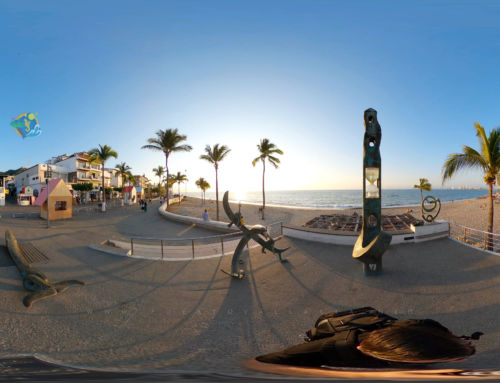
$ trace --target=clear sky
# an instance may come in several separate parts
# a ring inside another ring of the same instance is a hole
[[[369,107],[376,108],[382,129],[382,180],[384,188],[409,188],[424,176],[436,187],[441,187],[441,167],[448,153],[459,152],[464,144],[478,147],[473,124],[476,120],[488,130],[500,126],[500,1],[376,1],[254,0],[110,1],[45,1],[0,0],[0,122],[2,126],[0,171],[36,164],[59,154],[89,150],[99,144],[108,144],[120,154],[106,165],[112,167],[123,160],[132,167],[135,174],[145,174],[157,182],[151,169],[165,163],[163,153],[139,149],[159,129],[177,128],[194,148],[190,153],[173,154],[169,162],[170,172],[186,172],[190,181],[188,189],[194,191],[196,178],[205,177],[215,189],[214,167],[199,159],[206,144],[226,144],[233,150],[220,165],[220,190],[260,190],[262,166],[252,167],[251,162],[258,154],[256,145],[265,136],[284,151],[280,168],[266,172],[266,189],[361,189],[363,122],[363,111]],[[37,112],[42,135],[22,140],[10,125],[11,119],[24,112]],[[444,186],[483,186],[481,173],[469,172]]]

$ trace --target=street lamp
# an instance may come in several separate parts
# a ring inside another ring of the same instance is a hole
[[[50,226],[50,215],[49,217],[50,212],[49,193],[49,179],[52,178],[52,172],[50,168],[50,164],[47,163],[46,177],[45,178],[46,183],[47,201],[47,228],[51,227]]]
[[[377,120],[377,112],[371,108],[364,111],[365,132],[363,146],[363,216],[362,229],[359,237],[354,247],[352,256],[363,263],[364,274],[368,276],[382,273],[382,256],[389,246],[393,236],[381,230],[382,217],[381,210],[381,159],[380,154],[381,128]]]

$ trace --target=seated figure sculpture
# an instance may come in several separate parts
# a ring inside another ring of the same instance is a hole
[[[307,332],[306,342],[288,348],[284,350],[256,357],[259,362],[312,367],[328,366],[374,368],[401,367],[410,364],[423,364],[464,360],[475,353],[475,347],[471,344],[471,339],[477,340],[483,334],[479,331],[471,335],[458,337],[436,321],[429,319],[398,320],[369,307],[322,315],[317,321],[314,328]]]

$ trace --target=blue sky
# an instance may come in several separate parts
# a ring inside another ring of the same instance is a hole
[[[500,3],[496,1],[291,1],[214,1],[20,1],[0,0],[0,120],[3,126],[0,171],[35,164],[56,155],[88,150],[100,144],[108,144],[120,154],[106,166],[125,161],[135,172],[152,177],[152,168],[165,164],[163,154],[139,149],[159,129],[178,128],[194,151],[172,155],[168,165],[172,172],[186,172],[190,181],[188,190],[195,190],[194,181],[203,176],[215,187],[214,168],[199,159],[206,144],[226,144],[233,150],[220,167],[220,190],[260,190],[262,166],[252,167],[251,162],[258,154],[256,146],[265,136],[285,152],[280,169],[266,172],[267,190],[361,188],[363,121],[363,111],[369,107],[376,108],[382,129],[382,180],[384,188],[409,188],[424,176],[436,187],[441,187],[441,167],[448,153],[459,152],[464,144],[478,147],[473,124],[478,120],[488,131],[500,125]],[[37,112],[43,135],[22,140],[9,125],[12,118],[24,112]],[[477,172],[467,172],[444,186],[482,186],[482,176]]]

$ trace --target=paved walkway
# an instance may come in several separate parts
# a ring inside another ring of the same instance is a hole
[[[85,281],[87,286],[71,288],[59,295],[36,303],[28,310],[21,302],[25,295],[17,269],[6,262],[0,264],[0,357],[16,354],[40,353],[52,360],[80,366],[134,370],[202,370],[233,372],[245,372],[240,362],[259,354],[273,351],[299,342],[321,313],[368,305],[402,318],[434,318],[459,335],[480,331],[486,334],[477,344],[477,354],[464,362],[440,365],[439,367],[496,368],[500,359],[500,257],[483,253],[447,239],[419,244],[392,246],[384,256],[384,275],[367,279],[362,275],[361,264],[351,259],[352,248],[285,239],[279,241],[280,247],[292,246],[285,254],[289,262],[280,263],[275,256],[253,249],[246,261],[248,276],[242,280],[231,279],[219,270],[230,270],[231,257],[181,262],[161,262],[114,256],[91,250],[86,246],[111,238],[119,239],[132,233],[154,236],[200,235],[213,234],[169,222],[158,216],[154,209],[144,213],[138,210],[117,210],[55,223],[48,230],[43,220],[0,218],[0,231],[10,228],[19,239],[29,240],[49,257],[48,263],[36,264],[51,280],[78,279]]]

